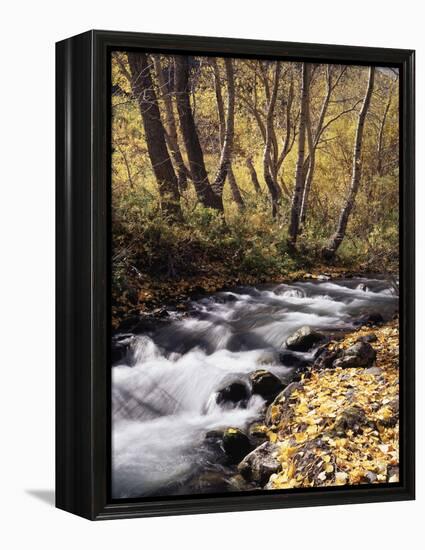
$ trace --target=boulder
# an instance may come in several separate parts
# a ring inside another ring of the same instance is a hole
[[[224,432],[222,442],[223,449],[227,456],[230,463],[235,464],[241,461],[251,450],[251,445],[248,436],[244,432],[237,428],[229,427]]]
[[[226,477],[224,473],[217,471],[207,471],[202,473],[196,477],[192,480],[191,487],[198,492],[206,493],[221,492],[226,492],[228,489],[228,485]]]
[[[364,342],[369,343],[376,342],[378,339],[376,335],[377,334],[371,333],[361,337],[356,341],[360,342]]]
[[[331,368],[336,360],[342,356],[342,350],[330,350],[325,347],[320,350],[320,352],[315,356],[315,360],[313,366],[320,369],[325,368]]]
[[[358,326],[370,326],[379,325],[385,322],[383,317],[382,316],[379,312],[372,312],[362,316],[358,319],[356,320],[354,324]]]
[[[299,329],[286,340],[286,347],[291,350],[305,352],[310,350],[316,345],[321,342],[325,339],[324,335],[314,330],[309,326],[304,326]]]
[[[259,484],[260,486],[264,486],[268,481],[271,475],[280,469],[281,465],[276,457],[278,448],[277,446],[269,442],[264,442],[245,457],[238,466],[238,470],[245,480]]]
[[[249,397],[249,390],[246,384],[240,381],[236,381],[231,383],[217,392],[216,401],[218,404],[227,403],[245,405]]]
[[[128,350],[134,339],[134,336],[131,334],[120,334],[112,338],[111,349],[111,363],[114,364],[121,362],[126,356]]]
[[[360,283],[356,288],[357,290],[361,290],[362,291],[367,292],[369,291],[369,287],[365,284],[364,283]]]
[[[333,368],[339,367],[343,368],[364,367],[370,367],[374,365],[376,358],[376,352],[370,344],[362,341],[359,341],[344,351],[341,357],[335,360],[333,364]]]
[[[355,405],[345,409],[341,414],[336,420],[334,429],[337,435],[343,436],[347,430],[351,430],[355,433],[359,432],[362,428],[368,426],[369,424],[368,420],[364,411],[361,407]]]
[[[251,440],[254,444],[254,446],[258,446],[265,441],[268,441],[267,431],[267,427],[261,422],[256,421],[249,426],[248,433]]]
[[[267,402],[272,400],[283,388],[283,384],[278,377],[266,370],[263,369],[254,371],[250,374],[250,378],[252,386],[252,393],[259,395]]]
[[[269,426],[273,424],[273,416],[277,406],[281,409],[279,417],[281,418],[287,414],[289,415],[293,410],[289,407],[289,400],[292,392],[302,387],[302,383],[296,381],[289,384],[274,400],[269,406],[266,412],[265,419],[265,424]]]
[[[279,360],[281,364],[288,367],[303,368],[307,367],[310,363],[304,359],[301,358],[295,354],[288,351],[284,351],[279,354]]]
[[[231,477],[228,481],[228,491],[235,491],[239,492],[244,491],[252,491],[256,490],[261,489],[258,485],[255,485],[255,483],[251,483],[244,479],[243,475],[238,474]]]

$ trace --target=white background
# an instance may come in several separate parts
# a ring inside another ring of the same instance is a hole
[[[167,549],[172,548],[305,549],[396,549],[423,536],[424,469],[423,428],[424,407],[423,364],[418,357],[418,498],[416,502],[392,503],[118,521],[92,523],[57,510],[52,507],[54,479],[54,42],[92,28],[329,43],[417,49],[418,203],[418,335],[425,330],[421,308],[424,304],[423,284],[424,200],[423,182],[424,170],[424,20],[419,1],[312,0],[296,1],[206,0],[116,1],[104,0],[14,1],[2,3],[0,63],[1,85],[0,138],[1,142],[0,187],[1,334],[0,449],[1,476],[0,487],[0,540],[3,548],[68,549],[77,547]]]

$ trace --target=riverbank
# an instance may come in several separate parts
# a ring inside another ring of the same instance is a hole
[[[327,358],[344,356],[358,342],[367,342],[377,354],[373,366],[344,368],[344,361],[336,359],[329,365],[321,368],[317,362],[302,375],[300,381],[289,385],[268,408],[264,422],[256,428],[266,435],[269,443],[263,444],[256,461],[247,457],[239,464],[239,470],[248,478],[252,477],[252,468],[259,470],[272,466],[273,472],[263,487],[267,489],[280,489],[373,483],[388,483],[399,482],[399,333],[398,320],[394,319],[380,327],[363,327],[346,335],[342,340],[329,343],[326,347]]]
[[[321,280],[345,278],[367,275],[370,271],[365,265],[355,269],[343,266],[316,265],[314,269],[308,270],[295,270],[279,274],[263,276],[248,274],[230,275],[226,272],[214,271],[207,274],[178,280],[172,279],[162,280],[146,277],[139,281],[135,276],[132,286],[120,294],[113,293],[112,314],[112,329],[118,329],[122,323],[132,317],[149,315],[155,317],[161,317],[164,313],[166,308],[172,307],[179,311],[184,312],[193,298],[233,288],[242,285],[257,285],[266,283],[287,284],[301,280]],[[387,277],[396,277],[396,274],[389,273]]]

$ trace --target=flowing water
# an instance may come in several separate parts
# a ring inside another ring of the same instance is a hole
[[[377,278],[343,279],[237,288],[231,292],[221,292],[191,303],[188,315],[183,318],[162,322],[144,334],[130,335],[131,343],[124,359],[112,368],[112,493],[114,498],[126,498],[168,494],[188,493],[199,489],[191,489],[189,482],[197,472],[214,465],[215,456],[204,442],[207,431],[232,427],[245,428],[258,417],[264,407],[264,400],[255,395],[242,407],[216,402],[217,391],[236,380],[249,384],[248,374],[263,367],[275,374],[284,382],[289,380],[293,367],[285,366],[285,357],[280,354],[284,350],[287,337],[304,325],[327,331],[350,330],[359,318],[368,313],[379,313],[387,320],[398,310],[398,299],[387,281]],[[308,360],[311,353],[299,354]]]

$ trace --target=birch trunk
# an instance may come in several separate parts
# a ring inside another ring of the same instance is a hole
[[[367,87],[362,106],[359,112],[355,141],[354,143],[352,169],[352,177],[349,192],[345,203],[341,211],[336,232],[331,239],[327,247],[321,251],[325,259],[332,260],[345,236],[348,221],[354,205],[356,196],[360,185],[362,168],[361,159],[363,135],[366,116],[370,105],[371,98],[373,91],[375,71],[375,67],[370,67]]]
[[[263,155],[263,169],[264,179],[271,197],[272,209],[272,216],[276,217],[278,213],[278,202],[280,198],[280,190],[273,177],[271,153],[273,134],[273,118],[279,84],[279,80],[281,69],[281,63],[277,61],[276,65],[271,94],[267,94],[269,98],[265,128],[265,145]]]
[[[215,91],[219,121],[219,127],[221,150],[220,161],[216,176],[212,186],[214,193],[222,198],[223,190],[226,178],[228,179],[233,199],[239,208],[243,208],[244,202],[237,184],[232,168],[232,161],[234,134],[235,85],[234,84],[234,73],[232,60],[228,58],[224,59],[226,73],[227,87],[227,116],[225,113],[224,104],[221,87],[221,82],[218,65],[216,59],[212,57],[211,62],[214,74]]]
[[[218,69],[217,63],[214,58],[213,62],[215,89],[219,119],[221,151],[219,166],[214,180],[211,186],[215,195],[219,200],[223,201],[223,190],[226,177],[228,177],[232,195],[239,207],[243,207],[243,200],[236,182],[232,169],[233,142],[235,126],[235,85],[233,67],[233,61],[229,58],[225,58],[224,63],[226,69],[227,91],[227,112],[225,116],[224,111],[224,104],[221,89],[220,75]]]
[[[300,211],[304,188],[304,176],[303,172],[304,168],[305,151],[306,124],[308,116],[309,94],[310,74],[311,68],[309,63],[303,63],[302,68],[302,78],[300,92],[300,114],[298,138],[298,154],[295,173],[295,182],[292,200],[290,222],[288,236],[288,245],[290,249],[294,249],[299,231],[300,215]]]

